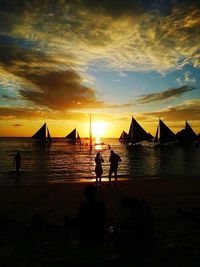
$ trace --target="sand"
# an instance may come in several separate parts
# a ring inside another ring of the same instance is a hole
[[[0,262],[1,266],[117,266],[135,266],[155,266],[200,266],[199,252],[200,250],[200,224],[198,220],[181,216],[177,210],[179,208],[188,211],[195,211],[200,210],[200,177],[172,178],[163,177],[159,179],[150,178],[146,179],[145,178],[129,181],[120,181],[116,188],[113,184],[110,188],[106,182],[98,189],[97,198],[105,202],[107,209],[108,217],[107,222],[108,226],[118,224],[125,218],[126,212],[120,206],[120,201],[123,196],[128,195],[140,198],[149,202],[152,208],[155,219],[155,244],[151,249],[151,253],[145,254],[141,256],[139,252],[134,254],[129,252],[125,253],[115,248],[111,241],[108,246],[106,252],[99,257],[100,252],[93,252],[91,259],[81,257],[87,253],[81,253],[77,240],[73,240],[73,238],[69,241],[63,228],[64,218],[67,214],[71,220],[76,216],[79,204],[84,201],[83,189],[87,183],[48,184],[31,186],[4,186],[0,187],[0,222],[1,229]],[[27,230],[31,217],[36,213],[40,213],[54,227],[53,231],[44,235],[39,237],[27,236],[26,228]]]

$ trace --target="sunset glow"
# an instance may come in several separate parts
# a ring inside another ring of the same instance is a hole
[[[104,122],[95,122],[93,123],[92,124],[92,136],[96,138],[97,138],[98,141],[100,139],[98,138],[105,137],[106,133],[107,124]]]
[[[113,137],[119,137],[122,130],[128,131],[132,115],[142,124],[146,131],[155,134],[158,118],[163,119],[175,133],[183,128],[187,119],[196,133],[200,132],[200,59],[199,41],[200,11],[199,2],[195,0],[158,1],[134,0],[120,1],[108,0],[107,1],[91,0],[70,1],[66,0],[50,1],[46,0],[24,1],[19,0],[18,6],[14,1],[9,0],[0,2],[0,124],[0,136],[31,136],[45,121],[48,125],[53,137],[64,137],[67,132],[76,127],[82,136],[88,136],[88,127],[84,127],[89,120],[88,114],[93,114],[97,122],[101,121],[105,123],[94,127],[94,135]],[[110,128],[104,127],[106,122]]]

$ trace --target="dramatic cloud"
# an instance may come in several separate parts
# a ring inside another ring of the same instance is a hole
[[[200,119],[200,101],[199,99],[197,100],[191,100],[186,101],[180,105],[175,106],[173,107],[169,107],[163,110],[154,112],[143,113],[143,115],[159,118],[161,118],[167,121],[186,121],[184,120],[193,121],[199,121]]]
[[[58,111],[50,112],[49,110],[45,109],[41,109],[37,110],[32,108],[28,108],[8,107],[0,107],[0,120],[15,121],[16,119],[21,120],[35,120],[39,118],[44,121],[49,120],[53,120],[57,121],[60,120],[64,120],[82,122],[88,122],[89,124],[89,115],[88,113],[80,112],[62,111]],[[118,120],[120,116],[117,116],[100,112],[101,113],[92,113],[93,115],[91,116],[95,117],[95,121],[101,120],[105,120],[109,122],[113,122],[114,119]],[[14,126],[18,126],[23,125],[16,123],[18,124],[11,125]]]
[[[37,105],[41,106],[45,106],[53,110],[61,110],[75,108],[84,108],[88,107],[95,108],[103,107],[104,103],[97,100],[95,95],[96,93],[94,89],[87,87],[83,85],[83,80],[79,74],[68,65],[62,66],[60,63],[58,58],[53,58],[37,51],[30,51],[26,49],[17,47],[8,47],[2,46],[2,54],[0,54],[1,67],[2,67],[5,75],[5,71],[6,71],[12,74],[16,83],[20,84],[23,89],[18,90],[20,95],[26,100],[33,102]],[[11,98],[4,94],[3,98]],[[6,85],[6,82],[1,85]]]
[[[175,98],[179,97],[185,93],[195,90],[196,88],[191,87],[187,86],[183,86],[179,88],[171,88],[165,91],[159,92],[160,93],[155,93],[144,95],[139,99],[138,98],[137,103],[141,104],[145,104],[158,101],[164,101],[171,98]]]
[[[200,12],[197,1],[190,1],[186,6],[186,1],[181,2],[176,0],[172,6],[171,1],[126,1],[125,3],[121,1],[58,1],[54,2],[46,1],[22,2],[22,7],[15,13],[16,4],[11,1],[5,4],[1,12],[2,28],[1,34],[4,34],[2,42],[6,39],[6,43],[15,44],[61,58],[67,58],[78,65],[84,65],[94,62],[98,63],[100,67],[114,68],[116,70],[145,70],[143,71],[155,70],[162,72],[177,68],[181,68],[190,62],[193,66],[199,67],[199,38]]]
[[[95,96],[95,91],[92,89],[82,85],[82,81],[80,76],[76,73],[72,71],[67,71],[63,72],[48,72],[46,73],[26,75],[26,78],[30,81],[40,89],[40,91],[35,91],[21,90],[20,93],[25,99],[33,102],[38,105],[45,106],[53,110],[61,110],[81,108],[91,107],[92,108],[97,108],[101,107],[105,104],[97,100]]]
[[[33,109],[29,108],[11,107],[0,107],[0,119],[8,120],[21,119],[29,119],[44,118],[48,118],[48,111],[46,110]]]
[[[2,101],[0,111],[1,118],[9,119],[18,118],[50,118],[54,119],[67,118],[74,118],[74,111],[88,112],[94,109],[132,108],[133,103],[115,105],[111,99],[106,99],[106,87],[115,94],[115,89],[108,83],[105,87],[106,80],[97,83],[98,89],[105,92],[104,97],[96,89],[94,79],[87,74],[102,71],[117,71],[119,76],[126,78],[130,85],[130,71],[147,72],[155,71],[164,74],[169,71],[186,69],[185,65],[194,67],[189,69],[200,68],[200,51],[199,47],[200,25],[200,14],[199,1],[174,0],[170,1],[164,0],[160,1],[132,0],[123,1],[117,0],[38,0],[28,1],[1,0],[0,5],[0,92]],[[161,101],[182,96],[195,88],[187,86],[198,82],[198,76],[194,76],[186,71],[185,74],[177,80],[181,88],[172,88],[163,92],[143,95],[137,103],[143,104]],[[181,107],[165,109],[163,114],[173,114],[181,117]],[[189,104],[184,106],[183,114],[189,112]],[[194,113],[199,118],[197,107],[193,108]],[[113,101],[121,102],[117,97]],[[178,78],[174,76],[174,81]],[[112,80],[117,80],[114,76]],[[127,90],[124,85],[123,90]]]

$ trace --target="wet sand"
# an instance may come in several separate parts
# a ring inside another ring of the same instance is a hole
[[[149,202],[154,213],[155,221],[155,236],[156,244],[149,256],[145,255],[138,257],[142,260],[137,261],[137,256],[130,253],[125,254],[115,250],[110,243],[109,252],[104,256],[98,258],[99,252],[93,254],[94,258],[82,260],[76,240],[72,240],[70,245],[65,236],[63,228],[64,218],[67,215],[72,220],[76,215],[79,204],[84,202],[83,189],[87,183],[50,184],[46,185],[0,187],[0,217],[1,235],[2,241],[0,247],[0,262],[1,266],[68,266],[99,266],[133,266],[134,262],[139,266],[200,266],[199,252],[200,250],[200,221],[183,216],[176,210],[180,208],[187,211],[194,211],[195,212],[200,210],[200,177],[172,178],[171,179],[163,177],[162,179],[144,179],[128,181],[120,181],[116,188],[113,184],[110,188],[106,181],[102,187],[98,189],[97,198],[104,201],[107,207],[108,219],[107,218],[108,226],[120,223],[126,215],[125,211],[120,207],[120,201],[123,196],[128,195],[143,199]],[[48,222],[54,226],[55,230],[38,239],[34,237],[26,237],[26,228],[28,227],[31,217],[36,213],[41,213]]]

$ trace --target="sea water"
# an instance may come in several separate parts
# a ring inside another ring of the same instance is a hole
[[[108,181],[109,161],[110,152],[109,146],[120,156],[122,160],[119,164],[118,173],[120,179],[149,179],[159,177],[173,178],[175,176],[181,177],[188,176],[198,176],[200,173],[200,149],[194,145],[187,147],[177,146],[155,147],[153,142],[147,142],[142,145],[144,146],[128,147],[124,143],[120,143],[117,139],[106,139],[102,140],[106,145],[94,147],[91,149],[86,145],[79,145],[68,142],[63,138],[53,138],[51,143],[44,144],[38,143],[30,138],[6,138],[0,137],[0,185],[14,185],[17,181],[25,185],[49,183],[54,183],[86,181],[92,181],[96,178],[94,173],[95,165],[94,159],[97,152],[101,152],[104,161],[103,166],[103,181]],[[22,168],[19,176],[16,175],[13,163],[13,159],[17,151],[20,151],[22,159]]]

